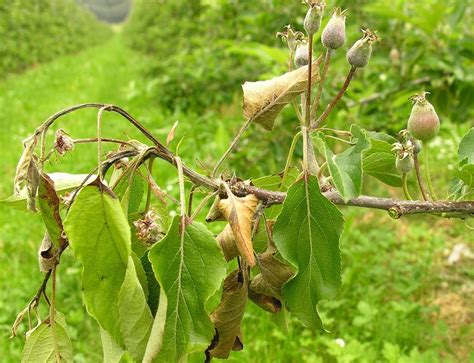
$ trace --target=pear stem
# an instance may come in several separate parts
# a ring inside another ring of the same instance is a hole
[[[311,128],[314,130],[314,129],[318,129],[325,121],[336,105],[340,100],[348,88],[350,84],[357,69],[358,68],[352,66],[348,74],[344,83],[339,92],[336,96],[331,102],[323,113],[314,123]]]
[[[428,141],[424,142],[425,150],[425,169],[427,181],[432,200],[437,200],[437,197],[435,192],[434,189],[431,178],[430,165],[430,156],[429,143]]]
[[[427,201],[428,199],[425,189],[422,182],[420,169],[418,157],[415,153],[414,158],[414,160],[415,172],[419,188],[421,193],[424,200]]]
[[[408,179],[408,175],[406,173],[402,173],[402,177],[403,189],[405,196],[408,200],[413,200],[413,199],[410,194],[408,188],[408,182],[407,184]]]
[[[311,119],[314,119],[316,116],[320,101],[321,95],[322,95],[323,87],[328,71],[330,63],[331,58],[332,50],[328,48],[326,51],[324,61],[323,71],[321,77],[320,83],[319,83],[315,99],[314,98],[313,105],[311,115]]]
[[[280,184],[279,188],[280,192],[284,186],[289,170],[291,166],[291,163],[296,146],[297,143],[302,133],[300,130],[293,138],[289,151],[287,158],[286,164],[283,173]]]

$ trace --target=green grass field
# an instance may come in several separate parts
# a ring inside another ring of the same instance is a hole
[[[384,212],[349,209],[345,211],[347,229],[341,243],[343,255],[343,285],[338,299],[321,304],[320,310],[331,333],[322,334],[304,329],[296,319],[289,318],[287,324],[259,310],[250,303],[243,325],[244,351],[231,353],[230,362],[474,362],[474,356],[470,351],[474,340],[472,303],[474,290],[473,282],[474,273],[472,260],[463,259],[455,265],[447,265],[447,255],[455,244],[472,242],[472,235],[461,221],[421,217],[393,220]],[[31,133],[38,124],[55,112],[70,105],[85,102],[113,103],[122,106],[163,139],[176,119],[180,120],[180,136],[186,136],[181,155],[190,165],[196,165],[196,158],[212,165],[232,135],[240,113],[239,107],[231,107],[223,120],[215,116],[203,117],[159,109],[154,99],[147,94],[147,84],[140,77],[140,67],[148,60],[123,46],[120,38],[116,37],[108,43],[74,55],[65,56],[0,82],[0,151],[1,159],[0,198],[7,197],[11,192],[16,163],[21,153],[21,141]],[[10,328],[17,314],[33,296],[42,279],[37,262],[37,250],[43,234],[38,215],[9,209],[1,205],[0,214],[0,362],[19,362],[23,341],[22,334],[9,341]],[[87,314],[81,299],[80,277],[81,267],[67,250],[59,268],[58,309],[65,314],[78,362],[101,362],[101,348],[97,324]],[[87,174],[95,165],[96,151],[79,144],[81,155],[66,155],[59,167],[55,161],[48,169]],[[95,112],[86,110],[66,117],[61,125],[75,137],[89,136],[95,127]],[[140,137],[117,117],[108,114],[104,120],[104,135]],[[170,167],[164,167],[157,172],[160,182],[171,184],[177,179]],[[193,361],[203,361],[203,355],[195,355]],[[220,138],[214,136],[216,129]],[[20,331],[24,334],[26,324]]]

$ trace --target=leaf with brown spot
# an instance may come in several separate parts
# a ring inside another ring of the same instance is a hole
[[[233,259],[239,255],[239,252],[237,248],[233,232],[230,224],[227,224],[223,230],[223,231],[218,234],[216,238],[223,252],[225,258],[227,262]]]
[[[218,203],[218,208],[222,213],[229,223],[232,229],[234,235],[237,248],[241,255],[251,267],[256,265],[252,241],[252,221],[258,203],[258,199],[255,195],[250,194],[242,198],[237,197],[228,190],[227,193],[229,198],[223,199]]]
[[[235,270],[227,276],[224,282],[223,294],[219,305],[215,311],[211,314],[211,320],[214,324],[216,332],[213,341],[206,351],[207,358],[214,357],[224,359],[228,358],[231,350],[241,350],[243,347],[241,336],[241,323],[248,298],[248,272]]]
[[[267,130],[272,130],[277,116],[286,105],[291,102],[300,94],[307,90],[308,76],[308,65],[266,81],[250,82],[245,82],[243,86],[244,100],[243,106],[244,116],[248,119],[261,125]],[[312,84],[319,82],[320,78],[318,69],[319,69],[320,58],[312,63]]]
[[[38,206],[44,223],[48,232],[50,240],[56,249],[64,247],[67,242],[64,236],[64,230],[59,208],[60,206],[60,200],[56,192],[53,180],[47,175],[43,173],[39,175],[38,200]]]

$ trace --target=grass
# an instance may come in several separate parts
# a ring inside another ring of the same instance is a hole
[[[474,361],[469,344],[474,337],[472,327],[472,263],[465,259],[453,266],[446,264],[446,253],[457,243],[467,243],[467,231],[461,222],[427,217],[413,217],[395,221],[383,212],[346,209],[346,231],[341,242],[343,258],[343,285],[338,299],[321,304],[321,312],[331,333],[321,334],[304,329],[294,318],[288,317],[288,324],[259,310],[250,302],[243,327],[245,349],[231,354],[229,362],[442,362]],[[225,148],[240,118],[239,111],[230,105],[223,120],[211,114],[205,116],[171,112],[160,108],[146,90],[153,85],[140,79],[141,66],[147,59],[125,48],[118,37],[109,43],[74,55],[63,57],[0,83],[0,108],[1,126],[0,153],[2,157],[0,187],[0,197],[10,195],[16,163],[21,152],[21,142],[39,123],[58,110],[73,104],[95,101],[122,105],[159,136],[164,139],[175,119],[181,120],[173,146],[185,136],[180,153],[190,165],[197,167],[196,157],[209,166]],[[36,254],[43,232],[38,216],[0,207],[0,318],[0,348],[2,362],[15,362],[19,360],[23,340],[22,336],[8,341],[10,327],[16,316],[34,294],[42,279],[37,266]],[[58,309],[65,314],[74,346],[77,362],[101,362],[101,347],[96,323],[88,317],[81,299],[80,267],[68,250],[60,263]],[[90,136],[87,131],[94,130],[95,112],[86,110],[66,117],[61,125],[75,137]],[[67,155],[61,162],[60,169],[68,172],[87,173],[95,165],[96,151],[79,145],[81,157]],[[106,114],[104,135],[115,137],[126,134],[134,138],[141,138],[116,116]],[[171,167],[159,167],[157,178],[165,185],[173,185],[177,179]],[[197,355],[191,360],[202,361],[202,355]],[[52,170],[59,167],[55,163],[47,167]]]

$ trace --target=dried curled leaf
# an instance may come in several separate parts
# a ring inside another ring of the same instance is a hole
[[[218,234],[216,238],[223,252],[226,261],[230,261],[239,255],[239,252],[237,248],[233,232],[230,224],[227,224],[221,233]]]
[[[281,311],[282,304],[280,300],[272,296],[262,294],[257,292],[250,288],[249,291],[249,298],[258,306],[264,310],[271,313],[275,314]]]
[[[63,224],[60,213],[60,199],[57,194],[54,181],[46,174],[41,173],[39,176],[38,197],[38,207],[50,238],[53,245],[56,249],[65,247],[67,243],[64,232]]]
[[[228,221],[230,225],[235,238],[235,242],[240,255],[245,259],[249,266],[255,266],[256,262],[255,260],[252,239],[252,221],[258,202],[258,198],[254,195],[250,194],[242,198],[234,196],[229,190],[227,199],[222,199],[218,204],[218,208]]]
[[[54,246],[48,232],[45,232],[45,234],[39,249],[38,252],[38,257],[39,267],[41,272],[48,272],[58,263],[57,258],[57,250]]]
[[[227,276],[225,280],[221,302],[215,311],[211,315],[211,320],[214,324],[216,332],[213,341],[206,351],[206,356],[209,360],[213,357],[224,359],[228,358],[231,350],[241,350],[243,347],[241,336],[241,323],[248,298],[248,272],[235,270]]]
[[[212,205],[208,212],[208,213],[205,219],[208,223],[216,221],[221,221],[226,219],[218,208],[218,205],[221,199],[219,196],[216,196]]]
[[[34,150],[36,146],[37,141],[35,137],[30,137],[24,141],[24,149],[16,168],[16,172],[14,180],[14,190],[16,194],[19,194],[21,190],[27,183],[29,169],[32,162],[34,158]]]
[[[244,116],[261,125],[267,130],[272,130],[277,116],[286,105],[307,89],[308,77],[308,65],[266,81],[250,82],[245,82],[243,86],[244,100],[243,106]],[[312,71],[312,84],[320,81],[319,70],[320,59],[313,62]]]
[[[273,252],[264,252],[258,256],[258,263],[261,272],[251,281],[250,288],[257,293],[275,297],[281,299],[281,286],[290,279],[293,273],[290,267],[276,258]]]
[[[29,305],[19,312],[11,328],[11,334],[10,338],[14,338],[17,334],[18,329],[26,314],[27,315],[28,314],[29,316]]]
[[[166,146],[168,147],[170,143],[171,143],[175,136],[176,129],[179,123],[179,121],[176,121],[173,125],[168,134],[166,140]]]

